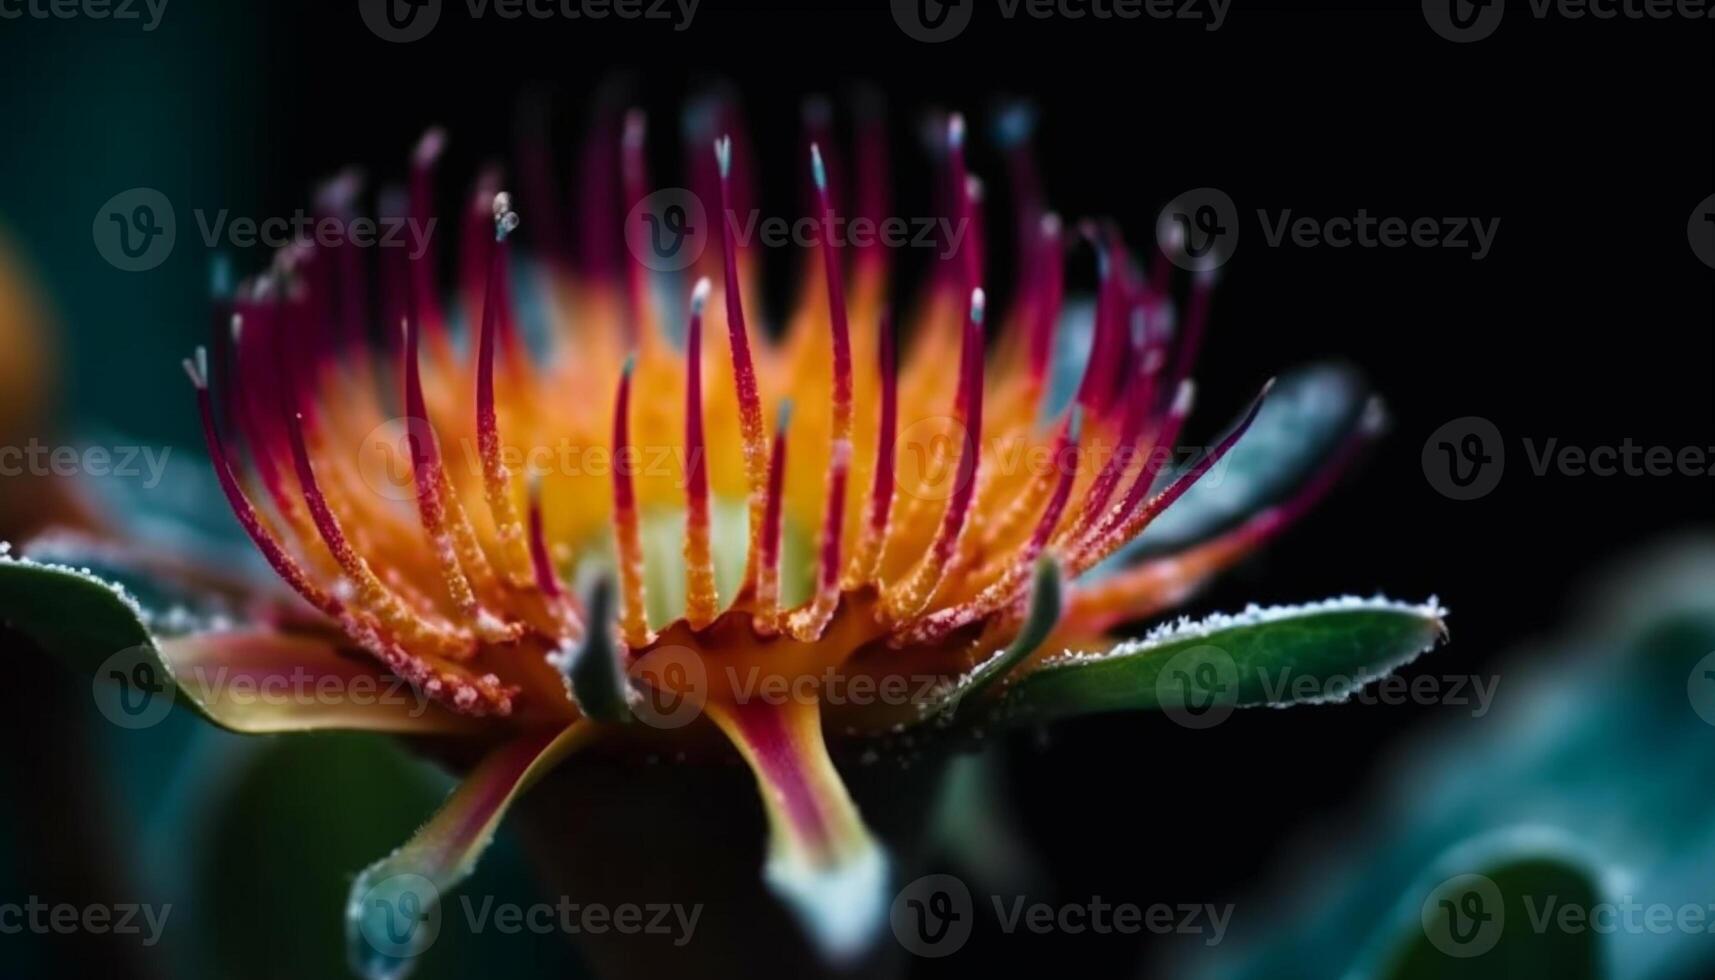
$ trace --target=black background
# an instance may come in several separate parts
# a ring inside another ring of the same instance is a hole
[[[214,119],[115,94],[111,111],[209,146],[240,164],[189,195],[200,207],[250,199],[261,214],[291,214],[316,180],[352,162],[380,177],[400,176],[411,143],[431,123],[449,128],[448,183],[460,184],[485,160],[511,154],[519,95],[538,90],[553,96],[562,150],[573,146],[595,85],[626,71],[651,119],[657,183],[679,174],[678,107],[708,79],[730,80],[742,96],[762,170],[765,213],[795,215],[802,183],[800,112],[805,97],[870,81],[888,97],[899,213],[922,213],[930,180],[914,129],[928,107],[963,108],[980,135],[998,96],[1023,96],[1040,109],[1039,155],[1052,206],[1069,217],[1112,215],[1135,246],[1147,242],[1157,211],[1179,191],[1210,185],[1230,193],[1244,218],[1239,248],[1224,273],[1200,370],[1202,425],[1219,425],[1273,372],[1333,355],[1361,365],[1392,409],[1392,433],[1317,514],[1197,601],[1190,612],[1378,591],[1416,601],[1436,593],[1451,610],[1452,644],[1409,669],[1439,675],[1490,673],[1506,650],[1569,619],[1579,584],[1611,559],[1709,518],[1711,478],[1534,476],[1521,441],[1715,447],[1711,271],[1687,247],[1687,218],[1715,188],[1711,23],[1537,20],[1515,3],[1494,38],[1459,46],[1432,33],[1415,3],[1384,10],[1235,2],[1219,32],[1196,23],[1003,20],[985,3],[961,38],[935,46],[910,40],[881,3],[744,4],[705,0],[683,34],[660,22],[471,21],[455,1],[427,40],[398,46],[374,38],[348,3],[257,4],[242,22],[210,0],[173,0],[168,18],[205,17],[204,60],[153,66],[235,95]],[[1007,746],[1024,828],[1053,871],[1054,900],[1241,901],[1290,842],[1346,810],[1379,778],[1400,735],[1455,706],[1347,706],[1240,714],[1212,731],[1189,732],[1158,716],[1091,719]],[[1500,217],[1494,251],[1479,263],[1462,250],[1267,247],[1256,210],[1314,216]],[[1425,480],[1418,453],[1437,426],[1467,414],[1492,419],[1507,440],[1507,472],[1496,492],[1470,503],[1445,499]],[[1004,936],[985,928],[954,961],[918,964],[914,976],[943,976],[1059,952],[1092,977],[1134,973],[1142,948],[1138,938]],[[17,53],[10,78],[46,85],[102,66],[53,45]],[[14,133],[26,142],[81,123],[26,116]],[[998,192],[1005,184],[993,148],[977,138],[974,165]],[[770,256],[770,296],[783,296],[798,257]],[[990,204],[990,227],[1005,228],[1004,194]]]

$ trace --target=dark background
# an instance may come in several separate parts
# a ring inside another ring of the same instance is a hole
[[[200,337],[206,261],[190,209],[290,215],[316,181],[350,162],[392,179],[427,124],[449,128],[447,205],[482,161],[511,155],[520,94],[550,94],[562,151],[574,145],[596,84],[629,72],[650,115],[656,183],[679,176],[678,107],[708,79],[730,80],[742,96],[762,170],[765,214],[798,213],[802,100],[870,81],[889,101],[898,213],[923,213],[930,177],[914,131],[926,108],[962,108],[973,118],[974,168],[990,178],[990,228],[1006,228],[1005,182],[985,128],[998,96],[1023,96],[1040,109],[1039,154],[1051,205],[1069,217],[1112,215],[1139,246],[1173,195],[1202,185],[1225,189],[1244,215],[1240,248],[1224,271],[1199,377],[1205,428],[1229,417],[1270,373],[1325,355],[1359,364],[1389,402],[1392,433],[1316,515],[1196,602],[1191,612],[1377,591],[1416,601],[1436,593],[1451,610],[1452,644],[1409,671],[1488,675],[1503,652],[1567,619],[1579,584],[1609,560],[1709,518],[1710,477],[1535,477],[1520,441],[1715,447],[1713,271],[1692,255],[1684,230],[1693,207],[1715,189],[1711,22],[1537,21],[1515,3],[1494,38],[1459,46],[1433,34],[1415,3],[1388,10],[1235,3],[1219,32],[1194,23],[1001,20],[987,4],[955,42],[926,46],[903,35],[883,4],[747,4],[705,0],[683,34],[660,22],[471,21],[456,1],[427,40],[398,46],[374,38],[349,4],[172,0],[159,31],[84,22],[0,21],[0,215],[46,282],[66,331],[66,401],[85,422],[153,440],[192,436],[175,359]],[[1055,900],[1240,902],[1271,869],[1283,844],[1347,809],[1387,768],[1401,733],[1457,706],[1351,706],[1240,713],[1212,731],[1187,732],[1162,717],[1094,718],[1006,747],[1024,829],[1052,872]],[[1256,209],[1317,216],[1501,217],[1493,252],[1477,263],[1463,250],[1267,248]],[[137,276],[109,269],[89,244],[89,217],[111,194],[136,185],[163,189],[179,210],[179,248],[162,268]],[[1445,421],[1470,414],[1493,420],[1508,444],[1507,476],[1489,497],[1462,503],[1437,494],[1419,466],[1424,440]],[[980,928],[971,948],[947,963],[919,963],[915,976],[947,976],[1061,952],[1091,977],[1134,972],[1143,941],[1118,937],[1008,936]],[[782,296],[798,257],[770,256],[770,296]]]

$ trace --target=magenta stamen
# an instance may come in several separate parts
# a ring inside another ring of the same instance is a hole
[[[764,514],[761,548],[761,564],[764,569],[776,570],[780,552],[782,524],[785,468],[787,449],[787,435],[791,412],[791,402],[783,401],[779,409],[769,464],[767,502]]]
[[[1177,500],[1230,451],[1248,430],[1260,411],[1274,383],[1271,379],[1256,397],[1239,423],[1212,449],[1172,482],[1147,505],[1145,512],[1149,517],[1159,514]]]
[[[409,217],[421,234],[427,235],[429,245],[425,251],[408,257],[411,286],[409,293],[412,319],[429,324],[438,344],[445,341],[444,332],[447,327],[435,284],[436,269],[440,268],[436,250],[433,246],[433,236],[426,231],[434,227],[434,189],[435,170],[445,146],[446,138],[444,130],[432,128],[423,135],[413,153],[409,184]]]
[[[479,172],[462,217],[459,247],[460,298],[468,322],[476,322],[486,314],[495,230],[491,207],[496,195],[502,192],[499,168],[491,165]]]
[[[1082,412],[1074,406],[1061,430],[1051,459],[1059,474],[1051,497],[1017,564],[1027,565],[1034,560],[1048,541],[1059,522],[1070,495],[1079,468],[1077,458],[1081,444],[1082,428]]]
[[[1092,545],[1124,522],[1128,516],[1138,509],[1166,466],[1176,445],[1179,433],[1190,412],[1195,388],[1190,381],[1184,381],[1178,387],[1171,405],[1155,434],[1143,466],[1120,503],[1108,512],[1101,514],[1083,540],[1085,546]]]
[[[627,209],[636,208],[648,194],[647,164],[644,156],[646,127],[645,115],[639,110],[634,109],[626,114],[622,145],[622,184]],[[647,270],[636,258],[626,264],[633,317],[628,322],[625,340],[627,349],[643,349],[652,334],[652,309],[649,292]]]
[[[557,601],[567,596],[554,567],[546,539],[546,532],[543,518],[541,478],[539,473],[532,471],[529,475],[527,486],[528,500],[527,504],[529,545],[533,568],[538,589],[546,596]]]
[[[1062,225],[1057,215],[1044,215],[1040,223],[1037,259],[1033,264],[1036,269],[1036,301],[1031,310],[1030,331],[1027,347],[1030,376],[1033,382],[1040,385],[1046,377],[1054,339],[1061,313],[1064,291],[1064,246],[1061,235]]]
[[[500,443],[494,393],[494,370],[497,326],[504,287],[508,227],[504,215],[512,215],[515,223],[516,215],[509,210],[510,200],[502,195],[492,195],[487,222],[491,233],[479,342],[477,382],[477,421],[479,452],[485,460],[500,458]]]
[[[834,244],[836,237],[834,225],[835,217],[829,188],[827,171],[817,145],[811,144],[813,169],[825,239],[821,246],[827,283],[833,356],[833,428],[836,439],[849,437],[852,407],[852,363],[848,316],[839,259]]]
[[[881,383],[881,405],[876,456],[872,484],[869,521],[873,533],[878,536],[885,534],[895,485],[895,452],[897,433],[898,376],[896,359],[894,330],[891,313],[883,312],[878,345],[878,367]]]
[[[684,422],[686,437],[686,489],[691,523],[706,526],[709,519],[709,494],[703,412],[702,405],[701,356],[704,310],[710,288],[707,278],[698,281],[693,291],[686,343],[687,380],[684,409]]]
[[[195,359],[185,359],[184,366],[195,388],[205,441],[222,491],[240,525],[276,573],[314,608],[337,620],[346,614],[343,604],[316,586],[270,532],[263,525],[252,503],[237,481],[230,456],[219,433],[214,406],[210,393],[206,351],[198,347]]]
[[[724,137],[714,145],[720,176],[719,206],[722,230],[725,292],[731,366],[740,413],[741,434],[749,492],[749,514],[752,528],[750,545],[747,552],[746,585],[755,582],[758,541],[765,489],[765,437],[763,430],[760,395],[746,330],[737,262],[733,213],[730,207],[732,152],[732,138]]]
[[[970,313],[967,318],[961,356],[961,375],[959,389],[961,399],[960,420],[964,427],[964,439],[956,474],[954,491],[931,553],[931,562],[943,566],[950,557],[967,518],[974,497],[982,434],[984,350],[983,341],[984,299],[983,290],[973,290]]]
[[[977,288],[983,282],[981,258],[975,246],[975,225],[972,191],[965,159],[964,146],[966,130],[964,116],[956,113],[948,118],[946,141],[951,193],[954,205],[954,215],[964,234],[954,258],[959,261],[965,289]]]
[[[432,534],[438,534],[444,526],[443,503],[440,496],[441,462],[438,443],[428,417],[419,364],[420,328],[414,321],[407,320],[404,326],[404,353],[406,436],[422,518]]]

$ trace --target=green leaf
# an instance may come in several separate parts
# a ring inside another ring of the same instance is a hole
[[[159,724],[174,703],[185,703],[215,725],[244,734],[334,730],[410,733],[464,733],[476,729],[478,723],[428,700],[366,656],[324,636],[257,630],[211,631],[159,639],[150,630],[151,617],[124,589],[76,568],[9,558],[0,561],[0,620],[64,662],[73,673],[96,684],[97,705],[111,721],[128,729]]]
[[[1534,976],[1571,980],[1591,980],[1601,975],[1601,934],[1586,921],[1562,920],[1561,913],[1587,914],[1605,900],[1589,872],[1563,855],[1532,855],[1508,859],[1470,873],[1451,876],[1407,897],[1402,903],[1403,934],[1389,944],[1391,953],[1374,975],[1392,980],[1435,980],[1450,976],[1479,980]]]
[[[1004,719],[1031,722],[1102,712],[1159,709],[1190,727],[1209,727],[1240,707],[1344,700],[1363,686],[1414,660],[1445,636],[1444,611],[1433,599],[1420,607],[1381,599],[1346,597],[1303,606],[1261,608],[1254,605],[1237,616],[1216,615],[1197,623],[1184,619],[1098,654],[1068,653],[1046,659],[1012,686],[997,712]]]
[[[91,677],[103,662],[122,649],[153,643],[144,611],[126,592],[94,576],[72,568],[7,557],[0,560],[0,619],[13,629],[30,637],[43,649],[65,661],[78,674]]]

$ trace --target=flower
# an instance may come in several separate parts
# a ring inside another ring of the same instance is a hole
[[[1198,627],[1182,623],[1116,648],[1113,628],[1161,612],[1282,529],[1325,494],[1380,421],[1374,406],[1352,412],[1350,377],[1325,371],[1287,377],[1278,409],[1261,393],[1217,442],[1181,466],[1172,457],[1193,402],[1190,375],[1208,317],[1213,276],[1193,274],[1181,309],[1166,254],[1142,273],[1116,229],[1090,222],[1072,232],[1042,205],[1016,124],[1006,128],[1021,209],[1018,260],[1004,317],[987,298],[981,185],[966,172],[964,120],[947,118],[935,149],[952,229],[896,362],[885,248],[842,240],[836,164],[824,131],[808,148],[816,234],[798,302],[779,343],[752,327],[759,262],[742,234],[750,191],[743,140],[724,133],[692,168],[719,244],[691,258],[692,287],[652,274],[647,253],[620,260],[603,209],[611,189],[641,218],[691,234],[684,211],[650,210],[642,115],[632,114],[590,154],[591,205],[581,266],[568,261],[551,218],[533,263],[513,269],[514,199],[485,174],[465,215],[459,287],[448,302],[436,285],[437,255],[382,254],[378,291],[350,243],[294,247],[226,300],[214,348],[187,359],[215,475],[243,530],[300,601],[271,603],[250,625],[159,639],[158,656],[193,702],[219,723],[245,732],[334,727],[455,736],[492,747],[417,837],[358,877],[347,914],[357,968],[373,977],[402,973],[416,950],[377,939],[377,917],[431,903],[468,873],[516,794],[575,752],[597,744],[704,751],[717,730],[754,772],[771,823],[767,877],[832,960],[862,952],[885,916],[888,863],[845,788],[827,742],[880,744],[906,730],[949,735],[978,724],[1134,706],[1185,710],[1208,690],[1170,679],[1162,661],[1222,668],[1228,706],[1267,701],[1239,671],[1264,661],[1304,671],[1382,673],[1434,645],[1443,610],[1376,599],[1263,611]],[[343,701],[269,710],[211,696],[203,666],[238,673],[403,679],[430,704]],[[874,223],[886,212],[879,129],[864,124],[853,210]],[[1098,294],[1081,319],[1064,296],[1064,258],[1081,238],[1098,258]],[[431,131],[414,154],[407,219],[427,226],[442,135]],[[1241,458],[1252,430],[1270,430],[1271,447],[1249,457],[1225,503],[1185,497],[1208,474]],[[1191,505],[1163,553],[1140,536],[1175,504]],[[326,216],[349,217],[354,184],[342,179],[317,204]],[[382,345],[368,337],[371,294],[391,329]],[[738,130],[726,108],[693,125]],[[1276,494],[1252,514],[1226,513]]]

